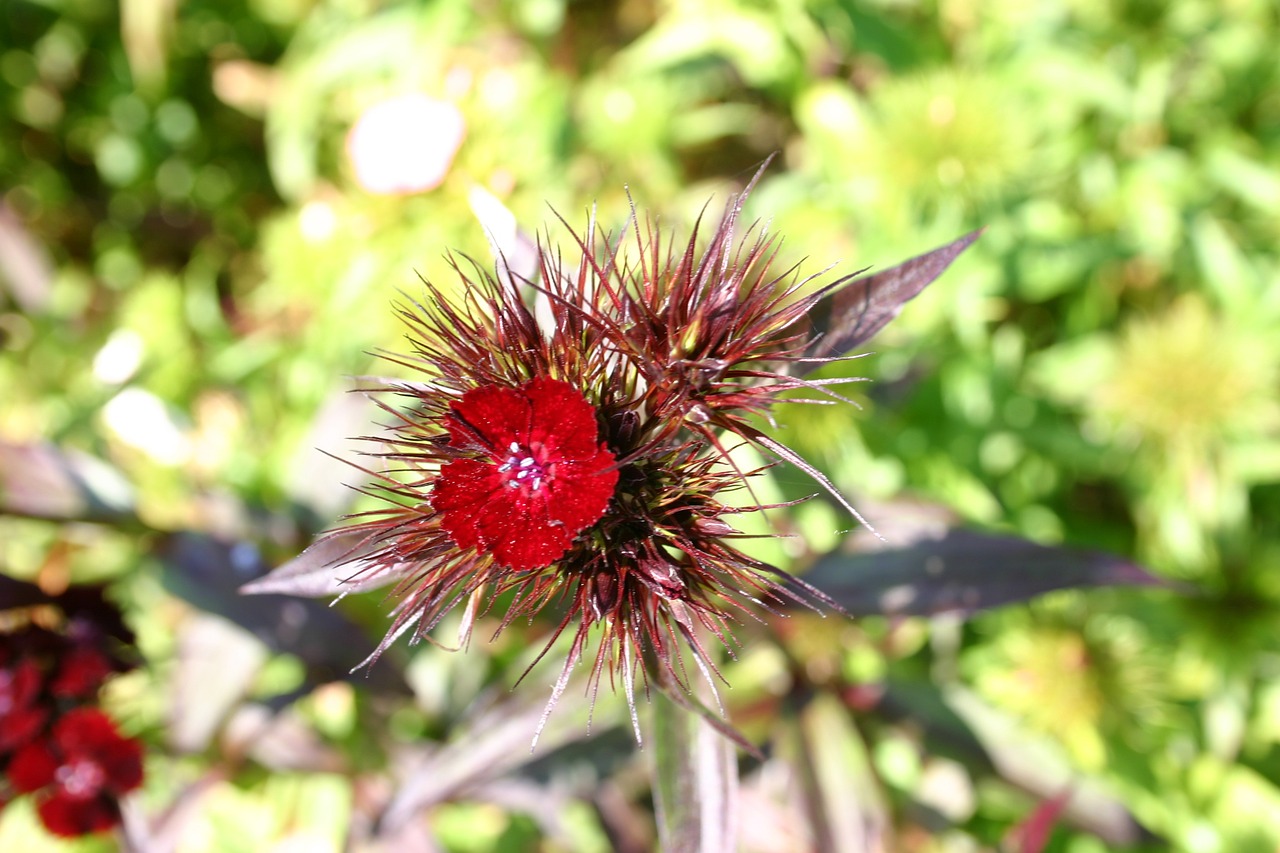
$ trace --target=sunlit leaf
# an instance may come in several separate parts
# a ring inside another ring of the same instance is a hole
[[[390,835],[400,832],[424,810],[473,790],[478,785],[507,775],[534,760],[530,737],[545,713],[544,698],[536,691],[491,695],[489,702],[478,701],[464,722],[455,728],[448,742],[416,761],[412,769],[400,783],[380,816],[379,832]],[[587,737],[588,731],[580,714],[553,715],[541,732],[539,752],[552,752],[557,748]],[[593,716],[600,733],[611,727],[612,721],[597,713]],[[583,681],[575,679],[574,686],[580,689]]]
[[[37,314],[43,312],[51,301],[54,272],[52,263],[45,248],[35,239],[8,205],[0,203],[0,286],[6,287],[16,303],[28,314]]]
[[[101,460],[78,451],[62,449],[48,443],[18,444],[0,441],[0,513],[62,521],[88,521],[121,524],[135,523],[132,488],[118,471]]]
[[[201,614],[185,623],[178,639],[178,652],[175,671],[172,677],[173,700],[169,708],[169,743],[179,751],[192,753],[204,750],[234,704],[246,695],[267,657],[267,650],[259,640],[221,618],[205,614]]]
[[[1040,803],[1024,821],[1016,826],[1009,834],[1008,840],[1016,844],[1017,853],[1042,853],[1049,839],[1054,827],[1071,798],[1072,790],[1066,789],[1061,793]]]
[[[795,723],[798,753],[794,758],[815,848],[836,853],[858,853],[892,850],[890,821],[886,800],[875,774],[867,746],[852,723],[848,712],[828,696],[819,696],[804,705]]]

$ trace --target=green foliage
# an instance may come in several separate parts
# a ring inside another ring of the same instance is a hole
[[[1273,0],[974,2],[970,0],[627,0],[613,3],[326,0],[124,0],[8,0],[0,53],[0,443],[49,442],[106,459],[134,489],[129,519],[90,524],[0,518],[0,571],[53,584],[112,578],[150,663],[111,694],[128,727],[152,743],[146,806],[158,815],[181,784],[210,786],[180,850],[262,849],[289,839],[339,850],[361,797],[384,804],[406,766],[448,743],[521,674],[540,628],[520,626],[459,656],[424,648],[407,669],[412,692],[332,683],[250,651],[207,712],[215,734],[166,754],[179,687],[196,611],[157,586],[167,534],[189,528],[250,546],[255,558],[278,563],[351,506],[342,466],[326,470],[315,447],[340,454],[376,413],[343,405],[344,378],[381,370],[368,352],[399,342],[390,301],[416,295],[415,274],[451,281],[445,250],[489,256],[468,195],[484,186],[531,232],[596,208],[604,227],[624,224],[628,200],[689,226],[711,192],[722,198],[774,150],[783,152],[748,205],[785,237],[783,260],[842,273],[890,265],[985,225],[984,237],[874,342],[875,355],[821,372],[874,378],[850,391],[864,408],[784,406],[786,438],[858,502],[894,545],[895,517],[937,503],[948,517],[1045,542],[1113,549],[1184,585],[1176,592],[1069,592],[960,623],[943,617],[836,627],[800,617],[742,630],[746,651],[725,673],[751,705],[742,728],[808,771],[819,810],[833,802],[823,779],[857,776],[866,823],[892,828],[896,850],[956,850],[998,843],[1056,788],[1021,783],[974,756],[949,705],[962,690],[1051,752],[1066,773],[1104,786],[1164,844],[1192,852],[1274,850],[1280,841],[1280,379],[1280,20]],[[529,785],[547,768],[524,764],[510,785],[458,783],[431,801],[429,829],[447,850],[606,849],[632,816],[652,807],[626,758],[584,760],[559,754],[555,803],[532,802]],[[413,90],[456,105],[467,133],[440,186],[404,196],[366,192],[346,148],[346,133],[372,103]],[[853,524],[820,498],[784,518],[799,539],[767,542],[760,554],[802,570]],[[282,721],[305,735],[305,758],[256,749],[243,735],[248,713],[293,690],[309,695]],[[1053,831],[1053,850],[1145,849],[1073,817]],[[31,813],[15,806],[0,815],[0,849],[34,845]],[[764,772],[744,788],[771,815],[799,815]],[[377,594],[341,605],[349,620],[379,633],[386,611]],[[909,722],[859,697],[886,684],[911,696]],[[832,729],[860,764],[835,766],[805,741]],[[813,489],[783,470],[764,489],[788,501]]]

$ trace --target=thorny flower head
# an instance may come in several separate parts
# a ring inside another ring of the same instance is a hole
[[[840,341],[864,340],[934,276],[895,291],[889,306],[870,304],[863,332],[832,332],[820,347],[805,318],[819,301],[847,279],[818,290],[791,270],[776,271],[777,242],[757,227],[740,230],[740,196],[705,241],[696,233],[679,245],[634,215],[620,238],[600,233],[592,220],[583,233],[572,233],[572,258],[540,244],[537,271],[525,282],[500,261],[494,274],[455,260],[463,294],[456,300],[428,281],[424,299],[402,308],[413,352],[385,357],[417,374],[413,380],[371,379],[368,385],[390,422],[369,455],[384,460],[366,469],[383,504],[324,537],[298,565],[338,550],[339,571],[352,590],[395,582],[394,625],[372,658],[402,634],[425,638],[455,606],[466,604],[462,639],[499,596],[511,595],[501,626],[553,606],[561,615],[546,648],[568,632],[569,654],[551,699],[555,703],[577,661],[588,657],[592,682],[621,680],[633,712],[636,680],[688,689],[687,655],[709,681],[715,672],[706,639],[734,647],[732,624],[789,600],[813,606],[831,605],[822,593],[737,548],[736,516],[765,509],[749,489],[757,470],[742,470],[730,453],[744,443],[803,468],[858,518],[825,477],[759,428],[782,394],[804,388],[809,403],[841,400],[828,386],[844,380],[804,380],[813,363],[835,359]],[[744,487],[750,500],[730,504],[725,496]],[[255,591],[286,591],[268,578]]]

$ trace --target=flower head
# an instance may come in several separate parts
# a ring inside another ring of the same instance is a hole
[[[740,234],[740,196],[705,241],[695,230],[686,243],[669,243],[661,231],[634,218],[622,239],[589,228],[572,236],[572,258],[541,244],[535,274],[525,281],[500,262],[494,272],[453,261],[462,286],[459,299],[425,281],[425,299],[401,308],[413,351],[384,357],[412,372],[411,379],[371,379],[367,387],[391,421],[382,434],[368,437],[381,464],[364,469],[375,483],[367,491],[383,501],[246,591],[298,592],[291,579],[336,567],[353,590],[391,582],[398,597],[392,628],[370,660],[403,633],[422,639],[457,605],[467,603],[461,639],[467,641],[474,616],[509,595],[500,627],[554,605],[560,616],[546,647],[566,632],[572,640],[552,701],[565,689],[572,667],[594,646],[590,681],[619,677],[634,711],[634,682],[656,678],[665,687],[687,687],[686,654],[709,681],[716,677],[707,638],[733,648],[733,623],[789,600],[815,607],[833,604],[817,590],[738,549],[737,516],[770,508],[756,500],[749,481],[762,470],[744,470],[733,451],[744,443],[807,471],[857,518],[857,513],[823,475],[761,429],[774,403],[789,391],[809,390],[812,404],[843,400],[830,386],[851,380],[806,380],[810,363],[833,360],[880,327],[977,235],[971,235],[906,269],[853,289],[841,323],[819,347],[806,319],[819,300],[849,279],[818,290],[790,270],[775,274],[776,241],[754,226]]]
[[[29,744],[15,754],[6,774],[16,792],[37,794],[37,811],[46,827],[55,834],[70,837],[107,829],[120,822],[118,797],[141,786],[143,775],[141,748],[138,742],[121,736],[110,718],[96,708],[78,708],[64,714],[53,727],[49,739]]]

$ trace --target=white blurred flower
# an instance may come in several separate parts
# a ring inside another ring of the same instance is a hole
[[[93,372],[96,378],[106,384],[119,385],[129,380],[135,374],[142,362],[145,348],[143,340],[139,334],[129,329],[116,329],[93,359]]]
[[[409,194],[433,189],[443,181],[465,134],[465,120],[455,104],[415,93],[384,100],[366,109],[348,134],[346,148],[360,186],[368,192],[380,194]]]
[[[339,222],[337,214],[332,205],[326,201],[314,199],[304,204],[299,215],[299,225],[303,238],[309,243],[316,244],[323,243],[330,239],[337,230]]]
[[[107,429],[124,443],[162,464],[177,465],[186,461],[190,452],[190,441],[163,401],[152,393],[137,387],[127,387],[106,403],[102,414]]]

